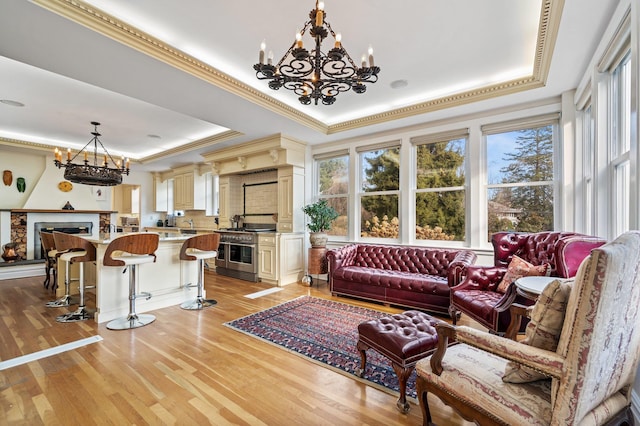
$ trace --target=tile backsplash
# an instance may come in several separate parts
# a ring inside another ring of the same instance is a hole
[[[230,216],[237,215],[242,216],[245,211],[247,215],[241,223],[266,224],[276,224],[275,215],[278,209],[278,196],[277,173],[275,170],[266,172],[235,176],[231,179],[230,202]],[[184,211],[183,216],[176,217],[176,227],[189,227],[189,220],[193,220],[194,228],[207,229],[218,229],[214,216],[206,216],[204,211]],[[246,202],[246,206],[242,204]]]

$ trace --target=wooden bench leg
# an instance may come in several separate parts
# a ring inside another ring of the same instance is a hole
[[[360,369],[356,372],[357,376],[362,377],[364,377],[364,371],[365,373],[367,359],[366,355],[366,351],[369,347],[364,343],[362,341],[358,340],[357,344],[357,348],[360,353],[361,359],[361,365]]]
[[[403,413],[406,413],[410,411],[410,405],[406,399],[406,387],[407,381],[411,374],[414,370],[414,366],[407,367],[403,367],[395,363],[392,363],[392,366],[398,378],[399,382],[399,391],[400,395],[396,405],[399,411]]]

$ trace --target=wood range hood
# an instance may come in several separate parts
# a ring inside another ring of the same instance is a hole
[[[202,154],[205,162],[211,165],[213,173],[220,175],[242,174],[290,166],[294,166],[304,168],[305,163],[306,143],[294,139],[280,134],[270,136],[243,144],[212,152]]]

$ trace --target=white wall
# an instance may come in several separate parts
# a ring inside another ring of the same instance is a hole
[[[0,172],[7,170],[11,171],[13,178],[11,185],[7,187],[4,183],[0,183],[0,209],[22,208],[22,207],[31,194],[40,178],[45,168],[45,163],[46,159],[45,155],[35,155],[25,154],[8,151],[0,146]],[[26,182],[26,189],[24,193],[19,192],[16,185],[18,177],[24,177]]]
[[[75,210],[101,210],[93,194],[91,186],[77,184],[73,184],[72,190],[68,192],[63,192],[58,188],[58,184],[64,180],[64,169],[58,169],[53,162],[53,156],[45,158],[44,169],[39,180],[34,183],[34,187],[29,197],[22,206],[12,208],[35,209],[62,209],[64,205],[68,202],[73,206]],[[110,210],[109,207],[103,210]]]
[[[9,187],[0,182],[0,210],[21,209],[61,209],[67,201],[77,210],[93,210],[108,211],[112,209],[111,187],[95,187],[73,183],[73,189],[68,192],[63,192],[58,189],[58,183],[64,180],[64,169],[59,169],[54,166],[52,154],[27,154],[14,152],[0,146],[0,172],[4,170],[11,170],[13,175],[13,182]],[[153,177],[151,173],[131,171],[129,176],[123,176],[123,182],[141,186],[141,207],[140,226],[155,226],[156,221],[161,218],[161,214],[154,211]],[[10,241],[10,216],[8,212],[1,212],[5,215],[0,216],[0,243],[4,244]],[[17,177],[24,177],[26,181],[26,189],[24,193],[17,192],[16,184]],[[105,192],[104,200],[98,200],[94,192],[99,188]],[[114,213],[112,220],[116,219]]]

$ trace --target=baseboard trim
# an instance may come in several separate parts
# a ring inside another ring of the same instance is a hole
[[[44,263],[34,263],[36,264],[19,265],[8,267],[0,268],[0,280],[6,280],[39,276],[45,276]]]

